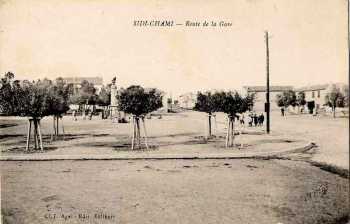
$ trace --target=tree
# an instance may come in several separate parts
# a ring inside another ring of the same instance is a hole
[[[219,93],[215,93],[213,94],[209,92],[205,92],[205,93],[198,92],[197,95],[197,99],[195,105],[193,109],[197,111],[203,112],[207,113],[208,117],[208,128],[207,136],[209,139],[212,135],[211,119],[214,113],[218,111],[219,101]]]
[[[279,107],[283,107],[286,108],[290,106],[292,106],[294,108],[297,104],[297,99],[296,94],[293,90],[289,90],[287,91],[283,91],[282,94],[277,94],[276,97],[276,102]]]
[[[335,117],[336,106],[337,107],[344,107],[345,103],[345,97],[343,93],[340,88],[335,85],[336,84],[331,84],[328,88],[325,97],[325,101],[326,101],[328,105],[332,107],[333,115],[334,119]]]
[[[143,126],[145,138],[145,142],[146,148],[148,148],[146,127],[145,126],[145,118],[144,120],[145,115],[162,107],[162,95],[160,91],[154,88],[150,89],[145,89],[140,86],[136,86],[132,85],[126,89],[121,89],[117,97],[119,103],[118,105],[118,109],[125,112],[133,115],[133,133],[131,147],[133,150],[136,142],[139,148],[141,148],[140,123],[141,120],[143,122]]]
[[[298,114],[300,110],[300,107],[304,107],[306,105],[305,94],[304,92],[298,92],[297,96],[296,97],[296,104],[298,107]]]
[[[97,99],[97,103],[98,105],[103,107],[104,108],[102,114],[102,119],[106,118],[105,115],[107,113],[108,109],[108,107],[111,103],[111,85],[107,85],[106,87],[104,86],[102,86]]]
[[[59,120],[63,118],[63,114],[67,112],[69,109],[69,96],[72,91],[72,87],[71,85],[67,85],[63,79],[61,78],[57,78],[54,85],[50,80],[50,84],[48,88],[48,92],[50,99],[49,109],[51,114],[53,115],[53,130],[54,128],[53,136],[59,136]],[[61,125],[62,127],[63,133],[64,135],[64,130],[63,123]]]
[[[167,104],[168,112],[173,112],[172,109],[172,101],[173,103],[172,98],[168,98],[167,100]]]
[[[234,134],[235,132],[234,123],[239,114],[243,113],[249,110],[254,103],[254,95],[248,95],[244,97],[242,96],[237,92],[233,92],[229,91],[231,92],[223,92],[217,93],[217,98],[216,96],[218,111],[220,111],[226,113],[228,117],[228,123],[226,139],[226,147],[232,147],[234,142]]]
[[[15,89],[13,85],[14,74],[10,72],[8,72],[1,78],[0,97],[0,111],[5,114],[8,115],[13,114],[16,106],[14,100],[15,102],[16,97],[15,96]]]
[[[63,79],[57,79],[55,86],[51,80],[46,79],[34,81],[31,82],[26,80],[20,81],[14,79],[14,74],[8,73],[1,79],[0,96],[0,108],[8,108],[5,113],[8,115],[28,117],[29,122],[27,138],[26,150],[29,150],[29,145],[32,131],[33,132],[34,144],[34,148],[37,149],[40,145],[40,149],[43,150],[43,146],[40,122],[43,117],[52,115],[54,116],[54,128],[55,134],[58,134],[58,118],[56,118],[57,124],[55,121],[55,117],[60,117],[69,109],[68,104],[68,97],[70,90],[69,86],[64,85]]]
[[[43,150],[43,146],[40,121],[43,117],[51,115],[50,106],[51,102],[50,95],[48,91],[51,83],[47,80],[39,81],[27,82],[23,82],[21,86],[17,91],[16,95],[21,94],[21,101],[14,113],[14,115],[28,117],[29,121],[29,125],[28,129],[26,150],[29,150],[29,146],[32,128],[33,124],[34,149],[37,149],[40,143],[40,149]]]
[[[344,107],[349,107],[349,85],[344,85],[342,89],[344,96]]]
[[[93,84],[94,83],[90,83],[86,80],[84,80],[81,82],[81,86],[80,88],[74,95],[70,97],[70,103],[77,104],[82,108],[84,118],[85,118],[86,112],[87,108],[88,110],[88,105],[95,105],[97,101],[96,89],[95,88]]]

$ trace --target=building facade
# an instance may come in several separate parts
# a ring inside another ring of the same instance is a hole
[[[255,100],[253,108],[254,111],[261,112],[265,111],[266,93],[266,86],[244,86],[243,89],[244,89],[246,94],[254,94],[255,96]],[[270,109],[273,110],[279,110],[279,106],[278,108],[276,101],[277,94],[281,94],[285,91],[293,90],[293,86],[270,86]]]
[[[67,77],[61,78],[68,84],[73,84],[75,90],[79,89],[81,87],[81,83],[85,80],[93,84],[96,89],[97,93],[98,93],[103,85],[103,78],[101,77],[77,77],[73,76],[71,77]]]
[[[320,108],[322,108],[327,103],[325,97],[326,99],[327,90],[329,86],[329,84],[325,84],[321,85],[314,85],[306,86],[295,89],[295,90],[297,94],[301,92],[303,92],[305,95],[306,106],[306,110],[308,106],[306,105],[310,104],[313,105],[317,112]]]
[[[178,101],[180,108],[189,109],[193,109],[196,103],[197,95],[196,93],[190,92],[188,93],[186,93],[179,96]]]

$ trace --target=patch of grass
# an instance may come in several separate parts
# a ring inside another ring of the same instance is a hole
[[[313,161],[309,161],[310,164],[321,169],[322,170],[335,174],[336,174],[344,178],[350,179],[349,178],[349,170],[333,165],[328,164],[320,162]]]

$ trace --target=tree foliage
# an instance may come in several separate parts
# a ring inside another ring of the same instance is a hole
[[[302,106],[306,105],[305,94],[304,92],[298,92],[297,96],[296,97],[296,105],[301,106]]]
[[[334,84],[331,84],[327,90],[327,92],[325,96],[325,101],[333,108],[340,107],[344,107],[346,103],[346,95],[345,91],[348,90],[345,86],[343,89],[343,91],[341,88]]]
[[[15,77],[13,73],[8,72],[1,78],[0,99],[0,103],[1,111],[8,115],[21,116],[26,116],[36,118],[52,115],[60,115],[64,113],[69,109],[68,100],[71,89],[70,85],[65,85],[63,79],[59,78],[56,80],[55,84],[50,80],[46,79],[29,82],[28,80],[19,81],[14,79]]]
[[[120,93],[117,95],[118,103],[119,110],[137,116],[141,116],[156,110],[162,107],[162,95],[160,91],[154,88],[146,90],[140,86],[133,85],[125,89],[121,89]]]
[[[70,94],[72,91],[72,87],[71,85],[67,85],[62,78],[57,78],[55,84],[51,83],[49,87],[48,88],[49,93],[50,101],[49,109],[51,114],[57,116],[61,116],[61,115],[69,110],[69,98]]]
[[[237,115],[235,114],[242,113],[248,111],[253,103],[253,99],[251,95],[249,95],[245,97],[241,96],[238,92],[226,92],[228,93],[223,93],[223,102],[221,106],[220,111],[221,111],[233,117]]]
[[[217,103],[214,99],[215,97],[211,92],[207,92],[203,93],[199,92],[197,94],[197,99],[194,108],[194,110],[208,113],[209,114],[213,113],[217,111]]]
[[[100,106],[109,106],[111,102],[111,90],[110,85],[105,86],[107,87],[103,86],[102,86],[97,98],[97,104]]]
[[[276,97],[276,102],[279,107],[286,107],[291,106],[295,107],[297,104],[297,97],[295,91],[291,90],[287,90],[289,91],[283,91],[282,94],[278,94]]]
[[[86,104],[90,104],[94,105],[97,103],[98,97],[96,93],[96,88],[95,88],[93,83],[89,83],[87,80],[83,80],[81,83],[81,87],[70,97],[70,103],[81,105]]]

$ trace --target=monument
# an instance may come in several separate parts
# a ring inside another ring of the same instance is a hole
[[[115,76],[112,80],[111,91],[111,103],[110,107],[111,113],[111,118],[120,118],[120,114],[118,108],[118,104],[117,97],[116,97],[118,93],[116,82],[116,78]]]

